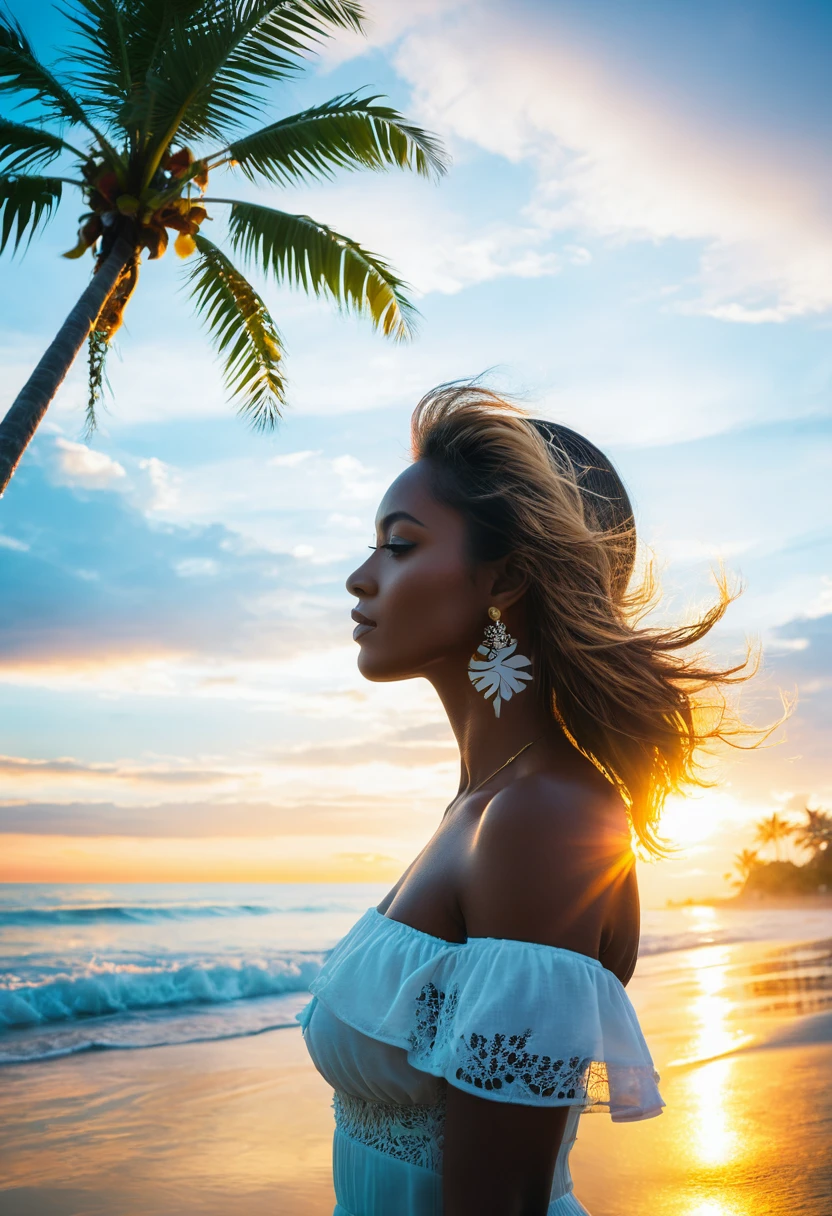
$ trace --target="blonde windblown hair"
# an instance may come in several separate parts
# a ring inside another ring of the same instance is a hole
[[[616,787],[628,808],[632,830],[648,853],[660,856],[669,850],[656,830],[667,795],[685,786],[710,784],[702,777],[696,754],[709,742],[772,733],[743,726],[726,701],[724,686],[749,679],[758,665],[749,650],[741,663],[721,670],[688,649],[713,629],[735,597],[720,574],[717,602],[696,621],[670,629],[642,627],[640,622],[657,597],[650,566],[641,580],[632,579],[637,552],[633,511],[625,489],[608,458],[575,431],[538,418],[474,382],[439,385],[421,400],[412,415],[412,457],[429,462],[436,499],[462,512],[468,523],[472,559],[488,561],[512,553],[519,569],[528,575],[527,614],[537,687],[569,738]]]

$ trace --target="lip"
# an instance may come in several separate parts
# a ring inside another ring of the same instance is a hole
[[[376,627],[376,622],[365,616],[356,609],[351,610],[351,617],[357,623],[353,632],[353,639],[356,640]]]

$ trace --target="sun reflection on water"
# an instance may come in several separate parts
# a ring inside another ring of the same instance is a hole
[[[687,1081],[692,1107],[692,1141],[690,1148],[701,1166],[718,1167],[734,1161],[741,1153],[742,1145],[727,1102],[732,1086],[735,1060],[727,1054],[748,1039],[731,1025],[735,1008],[729,971],[731,948],[716,946],[694,953],[692,977],[697,991],[691,1003],[692,1031],[689,1060],[704,1062],[692,1070]],[[725,1207],[721,1200],[709,1199],[692,1211],[689,1216],[732,1216],[735,1209]],[[697,910],[698,928],[719,927],[715,909],[704,907]]]
[[[738,1206],[733,1202],[729,1202],[719,1198],[710,1198],[701,1201],[697,1201],[694,1206],[685,1210],[683,1216],[745,1216],[749,1210],[746,1205]]]
[[[733,1127],[723,1098],[731,1083],[734,1061],[729,1059],[715,1061],[696,1070],[690,1077],[690,1092],[694,1103],[695,1117],[695,1141],[692,1148],[701,1164],[708,1166],[725,1165],[736,1156],[738,1148],[736,1131]]]
[[[734,1005],[727,989],[727,965],[729,958],[729,948],[712,947],[693,974],[699,991],[693,1002],[691,1011],[695,1020],[695,1038],[692,1055],[697,1059],[712,1059],[737,1047],[738,1034],[730,1028],[730,1018]]]

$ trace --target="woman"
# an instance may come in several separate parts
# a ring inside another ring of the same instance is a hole
[[[639,942],[639,903],[631,839],[661,853],[656,824],[667,793],[693,778],[694,752],[703,741],[728,734],[723,711],[703,723],[699,693],[714,694],[746,667],[718,671],[678,653],[707,633],[731,600],[723,585],[718,604],[698,624],[670,631],[639,629],[634,615],[648,603],[650,589],[628,592],[637,543],[627,491],[604,455],[572,430],[532,418],[480,386],[452,383],[422,399],[411,421],[414,462],[391,484],[378,510],[374,552],[350,577],[361,674],[374,682],[426,677],[437,691],[461,750],[461,786],[430,840],[378,907],[370,907],[337,945],[311,986],[312,1000],[298,1017],[314,1064],[333,1087],[335,1216],[566,1216],[586,1212],[573,1194],[567,1159],[582,1110],[607,1109],[615,1120],[639,1120],[662,1112],[656,1072],[624,987],[634,971]]]

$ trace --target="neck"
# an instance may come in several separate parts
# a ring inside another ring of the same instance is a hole
[[[551,713],[542,705],[533,682],[521,692],[502,704],[500,718],[494,714],[493,698],[486,699],[475,690],[468,676],[466,661],[458,658],[424,673],[435,689],[443,705],[460,751],[460,784],[457,798],[486,778],[500,765],[529,742],[542,736],[537,747],[528,749],[529,755],[549,746],[562,733]],[[527,760],[525,752],[519,762]]]

